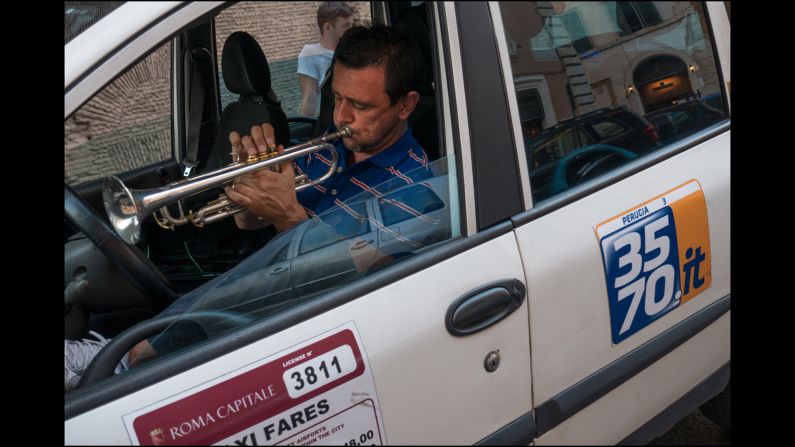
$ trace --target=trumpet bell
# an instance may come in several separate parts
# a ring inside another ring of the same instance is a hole
[[[130,191],[118,177],[112,175],[105,178],[103,186],[103,202],[109,219],[112,226],[117,232],[120,237],[128,244],[136,244],[140,238],[140,227],[144,216],[141,216],[139,208],[132,193]]]

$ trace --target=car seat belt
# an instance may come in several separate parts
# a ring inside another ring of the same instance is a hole
[[[199,69],[199,59],[202,55],[200,49],[194,49],[191,54],[192,66],[192,76],[190,98],[187,144],[187,151],[185,159],[183,161],[183,177],[187,178],[193,173],[198,164],[197,158],[199,142],[199,133],[201,126],[202,113],[204,106],[204,95],[205,91],[203,79]]]

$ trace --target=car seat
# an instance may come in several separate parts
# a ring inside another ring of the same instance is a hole
[[[277,144],[289,145],[289,125],[285,114],[271,87],[270,69],[266,58],[260,46],[252,35],[239,31],[230,35],[224,44],[221,63],[224,82],[230,92],[240,95],[238,100],[231,103],[224,108],[219,121],[218,130],[210,155],[203,171],[211,171],[224,166],[231,161],[229,137],[230,132],[237,131],[243,136],[250,135],[252,126],[269,122],[273,125]]]
[[[394,27],[403,31],[413,39],[421,51],[425,67],[425,76],[418,90],[420,94],[420,99],[409,120],[415,138],[425,150],[430,160],[435,160],[441,157],[439,146],[438,133],[438,125],[436,113],[433,78],[433,67],[430,36],[428,25],[427,4],[420,4],[405,9],[393,23]]]

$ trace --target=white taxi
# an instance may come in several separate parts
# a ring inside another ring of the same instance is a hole
[[[325,232],[311,221],[276,236],[274,230],[239,231],[229,218],[202,226],[167,224],[166,214],[199,209],[218,194],[213,188],[140,216],[140,237],[131,245],[109,223],[102,197],[106,178],[113,176],[141,198],[174,187],[174,182],[217,170],[227,155],[225,113],[246,102],[283,110],[287,125],[279,135],[287,147],[313,138],[324,119],[323,93],[318,116],[300,116],[301,92],[295,70],[302,45],[317,41],[316,2],[67,2],[65,9],[65,339],[80,340],[93,331],[112,339],[97,355],[75,390],[65,394],[65,444],[381,445],[386,444],[604,444],[648,442],[697,407],[727,423],[730,368],[730,21],[725,2],[350,2],[356,24],[371,21],[404,28],[422,49],[428,76],[410,126],[428,155],[422,167],[431,173],[411,184],[386,184],[340,206],[363,217],[361,226],[343,234]],[[112,371],[128,349],[144,339],[161,340],[162,356],[116,375]],[[228,80],[242,69],[268,76],[261,91],[237,91]],[[360,239],[392,256],[361,269],[352,260]],[[262,47],[236,59],[223,57],[242,30]],[[414,207],[395,209],[395,198]],[[320,219],[333,223],[335,209]],[[709,110],[693,119],[688,110]]]

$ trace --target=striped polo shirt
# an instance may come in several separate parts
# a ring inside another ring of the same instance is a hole
[[[426,153],[415,139],[409,127],[405,133],[394,144],[369,158],[349,166],[347,162],[349,151],[343,144],[342,139],[335,140],[334,145],[338,155],[337,170],[331,177],[321,184],[305,189],[297,194],[298,199],[310,217],[315,217],[336,205],[346,209],[344,202],[361,193],[378,197],[389,190],[427,178],[431,175],[427,168],[428,160]],[[306,173],[312,179],[322,176],[331,164],[328,153],[319,151],[295,161],[296,174]],[[329,132],[334,132],[337,128],[331,127]]]

